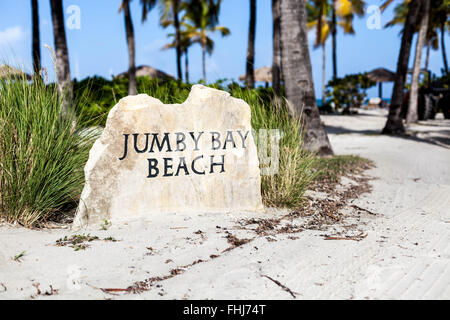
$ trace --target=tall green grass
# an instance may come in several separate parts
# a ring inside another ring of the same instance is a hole
[[[282,100],[277,101],[265,94],[261,94],[256,90],[251,90],[240,88],[234,88],[231,93],[235,97],[240,98],[247,102],[251,107],[252,119],[252,127],[257,133],[259,129],[278,129],[282,135],[279,145],[279,169],[275,174],[267,175],[263,175],[261,181],[261,188],[263,201],[266,206],[275,207],[283,207],[294,208],[300,206],[304,200],[303,195],[317,175],[315,168],[317,161],[317,157],[303,148],[304,135],[301,128],[301,119],[291,117],[286,106]],[[259,148],[260,141],[256,140]],[[267,149],[271,150],[270,144]]]
[[[40,79],[27,82],[25,78],[10,78],[0,81],[0,216],[10,222],[17,222],[25,226],[30,227],[48,219],[67,207],[75,205],[80,195],[84,180],[83,169],[93,142],[93,135],[88,133],[80,134],[82,127],[73,114],[69,114],[64,117],[60,115],[61,106],[55,86],[46,86]]]

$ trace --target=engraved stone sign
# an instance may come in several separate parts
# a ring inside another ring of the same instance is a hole
[[[252,136],[250,120],[250,107],[242,100],[231,97],[229,93],[199,85],[194,85],[185,103],[166,105],[157,99],[142,94],[123,98],[109,113],[104,131],[99,139],[94,143],[84,170],[86,180],[74,221],[75,228],[108,220],[120,220],[150,216],[154,213],[178,212],[182,213],[197,212],[263,211],[260,189],[260,173],[256,147]]]

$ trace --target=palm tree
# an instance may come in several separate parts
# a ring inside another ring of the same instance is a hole
[[[184,52],[181,44],[181,31],[179,15],[183,8],[184,3],[183,0],[161,0],[162,9],[161,12],[162,12],[160,20],[161,20],[161,25],[165,28],[171,24],[175,29],[175,43],[174,41],[176,52],[176,60],[178,80],[182,80],[181,56]]]
[[[354,34],[353,23],[354,16],[363,16],[364,12],[365,1],[361,0],[330,0],[307,0],[308,26],[310,28],[315,28],[317,33],[316,40],[316,46],[322,46],[321,42],[317,42],[319,39],[319,34],[318,30],[326,31],[326,38],[331,32],[332,40],[332,57],[333,79],[337,78],[337,28],[341,27],[345,34]],[[324,42],[327,40],[324,37]]]
[[[256,0],[250,0],[250,14],[249,27],[248,46],[246,64],[246,72],[245,81],[246,85],[250,88],[254,88],[255,84],[254,66],[255,56],[255,46],[256,24]]]
[[[396,77],[392,94],[388,118],[382,133],[387,134],[401,134],[405,131],[401,115],[401,107],[403,99],[403,94],[405,83],[413,35],[415,31],[418,17],[421,0],[411,0],[408,6],[408,10],[402,36],[400,52],[399,53],[397,65]]]
[[[189,84],[189,64],[188,51],[190,46],[192,45],[192,41],[190,37],[190,35],[185,29],[184,31],[183,26],[187,25],[184,22],[182,17],[180,24],[181,28],[180,29],[180,39],[179,43],[180,49],[185,58],[185,82]],[[164,50],[174,48],[176,48],[177,43],[175,38],[173,41],[167,44],[163,47]],[[168,34],[169,37],[176,37],[176,34]]]
[[[134,29],[131,15],[130,10],[130,0],[123,0],[119,9],[120,13],[123,9],[124,15],[124,19],[129,58],[128,79],[129,80],[128,91],[128,95],[136,95],[137,93],[136,75],[135,56],[135,42]]]
[[[62,0],[50,0],[53,29],[56,60],[56,75],[58,86],[58,91],[62,99],[62,114],[67,114],[72,100],[72,85],[71,81],[69,61],[67,45],[64,22],[64,18]]]
[[[302,117],[305,127],[305,147],[309,150],[316,152],[321,155],[333,154],[332,149],[325,130],[320,120],[319,112],[316,103],[312,74],[311,62],[308,48],[307,25],[305,2],[296,0],[281,0],[280,6],[281,22],[281,56],[283,71],[285,90],[289,108],[293,116]]]
[[[123,0],[119,9],[119,12],[124,11],[124,19],[126,34],[126,38],[127,42],[129,59],[128,80],[129,80],[128,93],[130,95],[136,95],[137,93],[136,75],[135,54],[135,42],[134,29],[130,9],[130,0]],[[157,0],[140,0],[143,7],[142,14],[142,22],[145,21],[148,13],[156,4]]]
[[[337,79],[337,61],[336,54],[337,50],[336,39],[337,32],[336,7],[337,5],[336,0],[332,0],[332,20],[331,24],[332,42],[332,57],[333,75],[333,79]]]
[[[438,35],[439,31],[441,35],[440,39],[441,41],[441,49],[444,68],[445,73],[448,74],[449,72],[446,51],[445,42],[445,38],[446,32],[450,32],[450,19],[448,19],[449,14],[450,0],[431,0],[431,9],[430,24],[429,29],[433,30],[436,40],[439,36]]]
[[[41,67],[40,42],[39,21],[38,0],[31,0],[32,14],[32,57],[34,74],[37,76],[39,74]]]
[[[280,4],[280,0],[272,0],[272,7],[273,29],[273,47],[272,70],[272,85],[276,98],[281,98],[281,80],[282,76],[281,71],[281,49],[280,45],[281,33],[281,25],[280,10],[279,6]]]
[[[179,8],[179,13],[183,12],[184,13],[180,20],[179,25],[179,38],[178,45],[182,54],[185,58],[185,82],[189,84],[189,59],[188,52],[190,47],[193,43],[194,34],[187,30],[192,30],[192,26],[186,22],[187,18],[187,13],[190,7],[186,1],[181,1]],[[171,6],[167,5],[167,0],[164,0],[163,4],[161,19],[161,25],[165,28],[169,26],[174,26],[175,22],[171,13]],[[174,40],[163,47],[164,50],[173,48],[177,48],[177,41],[176,39],[177,33],[172,33],[167,35],[170,37],[174,37]]]
[[[444,69],[447,74],[448,70],[448,65],[447,61],[445,43],[444,39],[446,30],[450,30],[450,23],[447,17],[448,15],[447,11],[448,4],[448,0],[431,0],[431,5],[430,3],[431,10],[429,14],[430,16],[427,29],[426,41],[427,49],[426,63],[425,64],[427,70],[428,68],[428,63],[430,46],[434,50],[439,50],[439,33],[441,33],[441,47]],[[394,10],[395,14],[393,19],[386,24],[385,27],[390,27],[396,25],[404,25],[408,11],[408,6],[411,0],[405,0],[396,6]],[[380,7],[383,11],[394,1],[388,0]],[[423,10],[419,11],[419,17],[418,21],[421,21],[421,18]],[[416,32],[418,32],[420,28],[419,22],[416,26]]]
[[[315,29],[316,33],[315,48],[322,47],[322,101],[324,104],[326,97],[326,50],[325,45],[328,37],[330,33],[330,28],[331,22],[329,18],[330,8],[331,7],[328,1],[318,0],[311,0],[306,3],[307,15],[307,25],[308,29]]]
[[[193,43],[199,43],[202,49],[202,59],[203,81],[206,82],[206,53],[211,55],[214,48],[214,42],[209,36],[211,33],[220,32],[222,36],[226,36],[230,34],[230,30],[223,26],[218,26],[218,15],[219,15],[221,0],[212,1],[214,0],[205,1],[207,0],[190,0],[188,4],[188,9],[184,19],[186,28],[187,37],[191,39]]]
[[[422,50],[425,43],[429,21],[430,11],[430,0],[424,0],[421,6],[421,10],[422,16],[420,24],[420,29],[419,34],[417,38],[415,57],[413,70],[412,77],[411,87],[409,99],[409,105],[407,114],[406,118],[406,122],[417,122],[418,118],[417,108],[418,102],[419,76],[420,76],[421,58]]]
[[[334,79],[337,78],[337,39],[336,41],[337,33],[337,26],[341,26],[346,34],[354,34],[353,24],[353,20],[355,15],[361,17],[364,15],[364,11],[365,1],[361,0],[332,0],[331,5],[331,20],[332,48],[333,76]],[[328,4],[328,0],[317,0],[318,6],[324,7]],[[319,4],[322,2],[327,2],[327,4]]]
[[[425,69],[428,70],[429,64],[430,50],[432,49],[436,52],[439,48],[439,39],[438,30],[433,28],[432,29],[431,23],[433,16],[432,11],[433,13],[433,8],[431,8],[429,23],[427,30],[426,41],[426,48]]]
[[[188,85],[190,83],[189,74],[189,59],[188,50],[189,48],[192,44],[189,38],[185,37],[182,36],[181,42],[184,49],[183,52],[185,59],[185,81]]]

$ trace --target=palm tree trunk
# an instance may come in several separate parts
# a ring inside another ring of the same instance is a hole
[[[419,35],[418,33],[416,48],[414,64],[409,101],[409,105],[406,120],[407,123],[417,122],[418,118],[418,114],[417,110],[418,104],[419,79],[420,75],[421,63],[422,52],[425,42],[427,31],[429,19],[430,9],[430,0],[424,0],[421,9],[423,13],[420,25]]]
[[[326,47],[324,42],[322,45],[322,107],[325,103],[326,99]]]
[[[412,0],[409,4],[408,12],[404,26],[401,43],[401,46],[398,58],[396,76],[389,109],[389,113],[387,121],[382,131],[385,134],[401,134],[405,132],[401,115],[401,108],[403,100],[403,94],[408,66],[409,56],[410,56],[411,44],[418,16],[420,5],[420,0]]]
[[[337,79],[337,58],[336,53],[337,49],[336,38],[337,29],[336,14],[336,0],[332,0],[332,20],[331,24],[332,44],[332,54],[333,74],[333,79]]]
[[[206,85],[206,44],[204,43],[202,43],[202,62],[203,80]]]
[[[62,114],[65,115],[69,112],[69,107],[72,101],[72,85],[71,81],[69,61],[65,30],[62,0],[50,0],[51,8],[53,29],[56,60],[56,74],[58,85],[58,91],[62,100]]]
[[[281,97],[281,67],[280,58],[281,54],[280,41],[281,36],[280,15],[279,8],[280,0],[272,0],[272,5],[273,27],[273,51],[272,74],[272,86],[276,97]]]
[[[428,40],[427,43],[426,57],[425,64],[425,69],[428,70],[429,64],[430,51],[431,45],[431,40]]]
[[[188,53],[188,49],[186,48],[184,52],[185,58],[185,80],[188,85],[190,81],[189,80],[189,62]]]
[[[135,40],[133,24],[131,16],[129,4],[130,0],[124,0],[123,6],[124,14],[124,20],[126,32],[126,36],[128,48],[129,62],[128,78],[129,82],[128,93],[130,95],[136,95],[137,93],[136,75],[135,56]]]
[[[40,59],[41,61],[40,48],[40,40],[39,21],[38,4],[37,0],[31,0],[32,12],[32,56],[34,75],[38,76],[41,68]]]
[[[446,53],[445,42],[445,24],[441,25],[441,47],[443,60],[445,73],[448,74],[448,66]]]
[[[286,96],[291,114],[297,117],[302,117],[304,126],[305,140],[305,147],[309,150],[322,155],[333,154],[332,149],[325,130],[320,120],[319,112],[316,102],[313,82],[310,56],[308,46],[305,5],[304,1],[292,0],[281,0],[280,6],[281,20],[281,35],[282,61]]]
[[[176,56],[177,70],[178,80],[182,80],[181,56],[182,53],[181,46],[180,24],[178,15],[179,11],[179,0],[172,0],[172,8],[174,19],[175,34],[176,46]]]
[[[254,62],[255,58],[255,45],[256,23],[256,0],[250,0],[250,16],[249,27],[248,46],[246,64],[246,72],[245,83],[248,88],[254,88],[255,86]]]

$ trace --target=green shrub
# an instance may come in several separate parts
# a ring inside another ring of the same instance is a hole
[[[350,107],[354,107],[359,108],[362,104],[367,95],[365,90],[377,84],[374,81],[370,80],[366,74],[358,74],[353,74],[347,75],[342,78],[338,78],[330,80],[327,85],[328,89],[326,95],[331,97],[331,101],[335,103],[336,109],[344,108],[344,111],[348,111]]]
[[[128,95],[128,78],[117,78],[110,81],[101,77],[96,76],[91,78],[86,78],[80,81],[74,81],[73,85],[78,117],[85,123],[91,125],[105,125],[108,113],[113,106],[122,98]],[[144,93],[159,99],[164,103],[182,103],[187,97],[190,91],[191,85],[173,80],[167,80],[151,79],[148,77],[137,77],[137,81],[138,93]]]
[[[73,115],[60,116],[60,105],[55,86],[45,86],[42,81],[36,80],[29,83],[23,79],[12,79],[0,80],[0,216],[11,222],[17,222],[28,227],[36,225],[50,218],[62,210],[75,205],[80,195],[84,180],[83,169],[88,156],[93,140],[92,134],[85,132],[80,134],[81,127]]]

